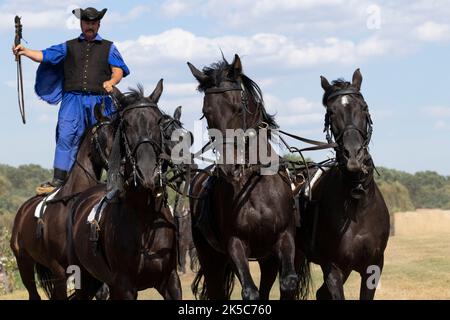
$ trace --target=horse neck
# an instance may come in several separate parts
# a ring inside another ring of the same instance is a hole
[[[151,191],[145,190],[141,190],[133,188],[128,188],[125,192],[122,200],[126,206],[126,207],[130,208],[133,213],[137,215],[134,218],[140,219],[141,223],[146,224],[153,220],[156,214],[151,213],[156,213],[155,206],[156,200]]]
[[[352,203],[358,204],[355,208],[359,208],[364,207],[371,203],[375,193],[375,184],[373,172],[374,170],[373,168],[369,168],[367,173],[362,174],[358,177],[354,177],[350,176],[347,172],[339,168],[336,168],[339,172],[341,186],[338,187],[344,192],[344,199],[345,204]],[[355,199],[350,195],[350,191],[360,183],[367,191],[366,195],[359,199]],[[359,210],[355,210],[355,214],[356,216]]]
[[[99,182],[93,178],[98,179],[98,175],[99,169],[95,167],[89,155],[90,153],[90,142],[91,136],[89,133],[83,140],[79,148],[76,159],[72,169],[69,174],[67,180],[62,189],[62,194],[71,194],[83,191],[89,187],[96,185]]]

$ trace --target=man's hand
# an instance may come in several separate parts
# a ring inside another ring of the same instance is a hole
[[[109,80],[110,81],[106,81],[103,83],[103,87],[108,93],[112,93],[113,91],[113,87],[115,84],[113,81]]]
[[[33,50],[25,48],[21,43],[17,46],[13,45],[12,50],[13,54],[17,57],[19,56],[23,56],[27,57],[36,62],[40,63],[43,59],[43,55],[42,51]]]
[[[26,53],[27,49],[21,44],[17,45],[19,46],[14,46],[13,44],[12,50],[14,55],[17,56],[26,55]]]

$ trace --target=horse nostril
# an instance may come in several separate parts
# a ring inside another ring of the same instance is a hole
[[[350,151],[349,153],[348,149],[344,148],[343,152],[345,157],[348,158],[350,157]]]

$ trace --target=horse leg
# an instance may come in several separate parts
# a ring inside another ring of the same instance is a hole
[[[242,240],[235,237],[232,237],[229,242],[228,247],[228,251],[229,255],[233,262],[240,282],[242,287],[242,293],[241,293],[243,300],[259,300],[259,293],[257,288],[253,280],[251,275],[248,261],[248,257],[246,252],[246,248]]]
[[[21,278],[24,285],[28,292],[29,296],[29,300],[42,300],[38,293],[36,285],[34,267],[35,269],[35,263],[33,259],[29,255],[24,252],[20,252],[16,257],[18,267]]]
[[[325,265],[321,265],[322,270],[324,279],[324,283],[318,290],[316,294],[317,300],[344,300],[345,298],[343,287],[343,285],[348,276],[349,273],[344,273],[335,265],[331,263]]]
[[[190,264],[190,268],[192,272],[196,272],[196,262],[198,258],[197,255],[196,249],[192,243],[190,248],[189,249]]]
[[[186,269],[185,269],[187,248],[186,247],[182,240],[181,240],[177,243],[179,243],[179,249],[178,256],[179,254],[178,261],[178,267],[180,272],[184,274],[185,272],[186,274]]]
[[[279,262],[277,257],[272,257],[262,260],[258,260],[261,272],[259,292],[261,300],[269,300],[270,291],[276,279],[278,273],[279,267]]]
[[[80,284],[81,288],[75,290],[75,299],[78,300],[92,300],[95,296],[98,301],[97,294],[99,290],[103,288],[103,283],[96,279],[91,276],[86,270],[82,270],[81,275],[81,282]]]
[[[110,300],[136,300],[137,298],[138,293],[136,288],[126,281],[123,280],[118,283],[113,284],[115,285],[110,285],[108,284],[110,291]]]
[[[295,270],[295,243],[292,234],[285,232],[280,238],[278,242],[279,261],[281,262],[280,287],[280,299],[285,300],[291,300],[295,299],[295,294],[297,289],[298,283],[298,276]]]
[[[233,281],[228,281],[228,278],[234,279],[234,275],[230,267],[228,258],[224,254],[219,252],[212,248],[199,230],[193,227],[192,229],[193,239],[197,252],[197,256],[199,264],[199,269],[193,282],[191,288],[196,298],[214,300],[225,300],[229,299],[228,292],[232,290],[233,286]]]
[[[365,272],[360,273],[361,277],[360,296],[360,300],[373,300],[376,290],[377,287],[380,279],[376,279],[376,283],[368,283],[368,279],[374,275],[370,274],[366,269]],[[384,263],[384,256],[383,256],[379,259],[378,263],[374,264],[375,267],[376,265],[379,269],[379,275],[381,278],[381,275]]]
[[[53,277],[52,281],[53,283],[53,289],[51,297],[52,300],[66,300],[67,298],[67,281],[68,275],[67,277],[66,271],[60,264],[56,262],[52,262],[49,269],[51,270]]]
[[[162,295],[165,300],[181,300],[182,298],[182,294],[181,283],[178,275],[175,269],[170,274],[167,280],[163,282],[159,285],[157,289],[160,294]]]

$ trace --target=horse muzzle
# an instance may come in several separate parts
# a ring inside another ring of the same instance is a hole
[[[363,184],[358,184],[355,188],[351,189],[350,193],[351,197],[358,200],[364,198],[367,194],[367,190],[361,185]]]

